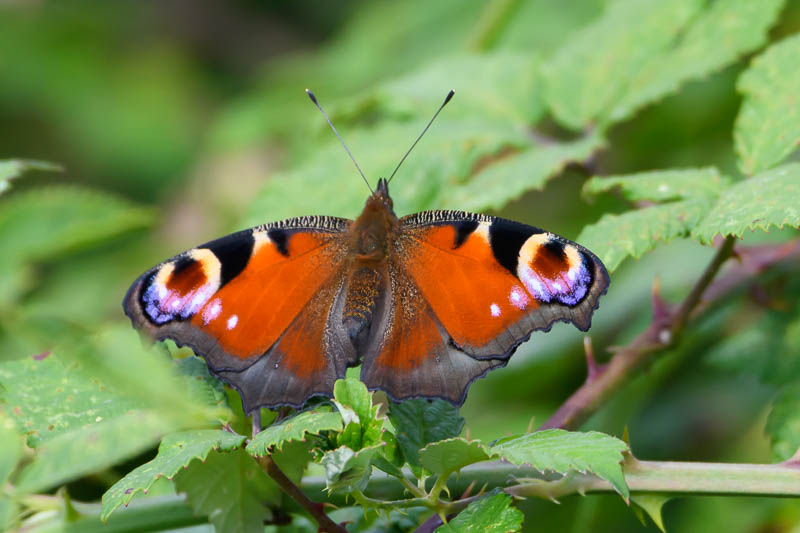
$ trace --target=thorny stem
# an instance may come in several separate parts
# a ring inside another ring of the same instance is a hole
[[[661,299],[657,289],[653,295],[654,316],[651,325],[628,345],[618,351],[606,365],[591,367],[585,383],[566,400],[558,410],[539,429],[559,428],[572,429],[579,427],[592,414],[629,378],[631,374],[649,360],[652,355],[663,352],[674,345],[685,329],[691,314],[697,307],[702,297],[723,264],[732,256],[735,237],[728,236],[688,295],[674,312],[669,310]]]

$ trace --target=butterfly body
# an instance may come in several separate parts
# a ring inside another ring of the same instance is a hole
[[[247,411],[260,406],[301,405],[312,395],[331,396],[335,380],[344,377],[347,367],[361,365],[361,378],[370,389],[382,389],[393,398],[439,397],[461,405],[471,382],[494,368],[505,366],[514,350],[536,330],[548,330],[555,321],[568,321],[585,331],[610,279],[599,258],[577,244],[534,227],[494,217],[455,211],[429,211],[398,218],[394,212],[386,181],[381,179],[357,220],[318,216],[298,217],[245,230],[199,246],[155,266],[134,282],[122,305],[136,327],[156,340],[169,338],[205,357],[211,371],[240,391]]]

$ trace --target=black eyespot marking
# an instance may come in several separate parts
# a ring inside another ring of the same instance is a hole
[[[236,233],[208,243],[200,247],[210,249],[221,263],[220,288],[240,274],[246,266],[252,254],[255,242],[252,232],[248,230]]]
[[[588,279],[587,286],[592,287],[595,281],[595,264],[593,260],[584,251],[580,251],[581,260],[584,271],[588,274]],[[604,269],[601,265],[601,270],[605,270]]]
[[[454,223],[456,232],[454,242],[453,249],[456,249],[463,245],[466,240],[477,228],[480,223],[476,220],[465,220]]]
[[[187,254],[183,254],[173,264],[173,269],[172,276],[176,276],[193,264],[196,260]]]
[[[541,229],[506,220],[494,220],[489,229],[490,242],[492,251],[495,258],[498,262],[516,276],[519,252],[521,248],[530,236],[534,234],[545,233]]]
[[[279,253],[285,256],[289,256],[288,245],[288,236],[286,231],[278,229],[270,229],[267,233],[268,237],[274,244]]]
[[[564,243],[558,240],[550,239],[543,247],[553,258],[562,261],[565,259]]]

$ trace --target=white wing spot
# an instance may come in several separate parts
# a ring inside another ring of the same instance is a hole
[[[500,316],[501,312],[501,311],[500,307],[495,303],[491,303],[490,308],[491,316],[496,317]]]
[[[509,295],[509,299],[510,303],[519,309],[524,309],[528,306],[529,302],[529,297],[522,288],[518,286],[514,286],[511,290]]]
[[[220,314],[222,310],[221,300],[218,298],[213,300],[209,306],[204,310],[203,315],[203,320],[206,325],[213,320],[217,318]]]
[[[227,330],[231,330],[236,327],[236,326],[238,322],[238,316],[236,315],[231,315],[227,322]]]

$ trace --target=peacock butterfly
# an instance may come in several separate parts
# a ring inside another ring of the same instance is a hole
[[[361,364],[361,379],[370,390],[382,389],[395,401],[414,397],[441,398],[460,406],[471,383],[494,368],[505,366],[516,348],[536,330],[549,330],[556,321],[570,322],[583,331],[588,329],[600,296],[606,292],[610,278],[602,262],[586,248],[542,229],[492,216],[450,210],[428,211],[397,218],[387,185],[410,151],[408,150],[389,179],[380,179],[357,220],[325,216],[306,216],[269,223],[214,240],[175,256],[148,270],[131,285],[122,304],[134,326],[156,340],[171,339],[205,357],[211,371],[240,392],[246,410],[283,405],[299,407],[311,396],[332,396],[334,381],[345,376],[346,368]],[[452,90],[411,148],[413,148],[453,95]],[[307,91],[313,102],[331,123],[311,92]]]

